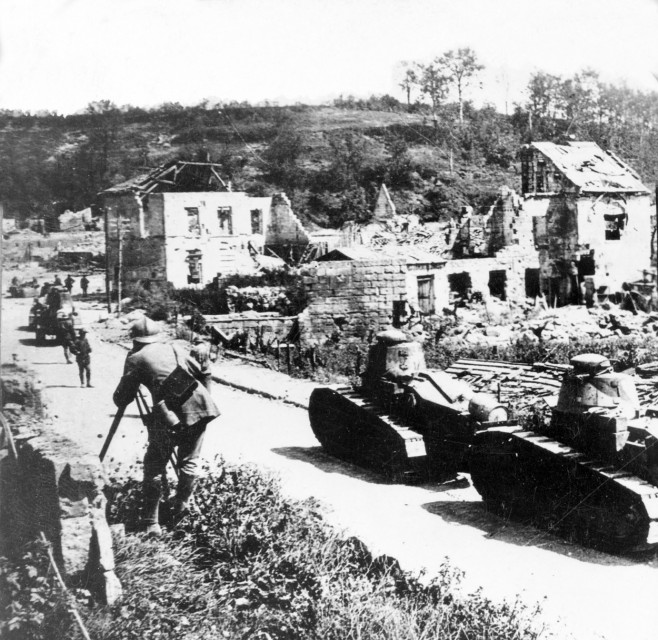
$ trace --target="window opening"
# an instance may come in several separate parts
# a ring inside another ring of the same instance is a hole
[[[217,212],[219,223],[220,230],[221,232],[229,235],[233,235],[232,212],[232,207],[219,207]]]
[[[201,230],[199,218],[199,211],[197,207],[186,208],[188,219],[188,231],[189,233],[197,236],[201,234]]]
[[[255,210],[251,210],[251,224],[252,234],[263,234],[263,227],[262,210],[258,209],[253,209]]]
[[[605,240],[620,240],[626,224],[626,214],[604,214],[605,226]]]

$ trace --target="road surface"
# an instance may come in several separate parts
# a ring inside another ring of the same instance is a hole
[[[543,620],[558,627],[557,637],[652,640],[658,636],[654,614],[658,592],[658,562],[655,557],[619,558],[570,545],[533,528],[507,522],[486,512],[478,495],[465,478],[447,485],[406,486],[385,484],[378,476],[325,456],[311,432],[305,410],[217,385],[215,395],[223,415],[209,427],[206,453],[209,459],[220,453],[228,460],[254,463],[279,474],[285,492],[296,498],[315,497],[325,505],[327,520],[361,539],[375,552],[397,557],[403,568],[416,572],[426,568],[431,575],[448,557],[451,564],[466,572],[465,587],[470,590],[482,587],[485,595],[495,600],[520,596],[525,603],[543,602]],[[110,398],[120,376],[125,355],[123,348],[94,339],[93,324],[100,312],[81,309],[82,320],[91,327],[93,389],[80,388],[75,365],[66,365],[60,346],[35,347],[32,334],[20,328],[26,324],[30,301],[3,298],[2,361],[9,361],[15,353],[38,372],[51,413],[57,416],[58,430],[92,451],[99,451],[115,410]],[[145,435],[134,404],[129,407],[108,455],[109,470],[139,474],[137,462],[143,453]]]

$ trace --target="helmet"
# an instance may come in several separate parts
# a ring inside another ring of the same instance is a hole
[[[136,342],[146,344],[156,342],[161,339],[161,330],[159,324],[145,316],[136,321],[130,328],[130,337]]]

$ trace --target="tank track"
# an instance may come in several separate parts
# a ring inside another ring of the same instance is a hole
[[[313,432],[327,453],[384,474],[392,482],[421,482],[429,478],[427,454],[423,437],[400,420],[387,413],[382,406],[360,392],[349,387],[333,388],[320,387],[312,392],[309,404],[309,417]]]
[[[505,517],[527,518],[537,525],[578,542],[607,551],[639,551],[654,547],[658,542],[658,488],[631,473],[591,459],[585,454],[555,440],[517,427],[493,429],[477,434],[471,452],[470,461],[472,482],[489,509]]]

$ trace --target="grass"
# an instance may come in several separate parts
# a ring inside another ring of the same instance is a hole
[[[375,558],[357,538],[343,538],[323,520],[316,503],[291,501],[282,495],[277,480],[250,467],[225,465],[222,472],[203,479],[196,494],[200,509],[181,526],[158,541],[148,541],[140,535],[129,535],[117,541],[117,570],[126,594],[120,606],[88,608],[85,619],[94,640],[153,638],[199,639],[204,638],[321,639],[380,639],[423,640],[429,638],[464,639],[537,639],[542,633],[531,625],[537,611],[520,604],[495,604],[479,593],[465,596],[460,593],[461,574],[445,564],[435,579],[421,579],[402,571],[395,560],[385,557]],[[115,487],[111,519],[131,520],[136,514],[138,484],[131,482]]]

